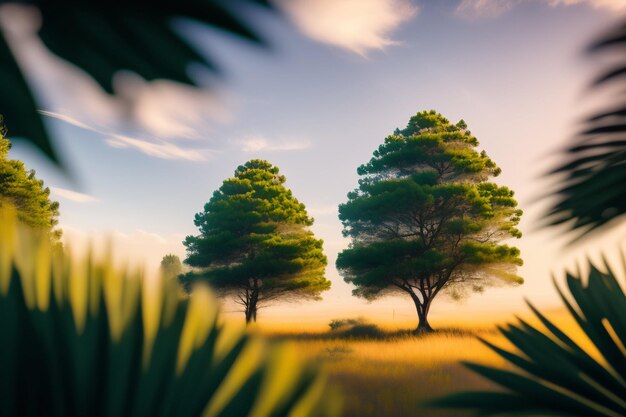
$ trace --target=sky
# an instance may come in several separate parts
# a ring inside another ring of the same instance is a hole
[[[518,273],[526,279],[523,286],[490,289],[460,302],[443,297],[435,302],[431,313],[432,321],[484,316],[499,320],[524,309],[524,298],[548,309],[560,305],[550,277],[553,273],[560,282],[563,270],[576,264],[586,254],[616,251],[626,232],[624,227],[568,250],[558,231],[538,229],[550,185],[541,174],[558,160],[558,151],[573,133],[581,116],[604,98],[585,89],[598,64],[581,52],[587,44],[626,11],[626,0],[276,0],[284,15],[280,17],[258,10],[248,10],[256,28],[267,37],[270,48],[260,48],[210,29],[179,22],[178,29],[222,64],[225,76],[218,78],[198,68],[190,69],[203,88],[198,91],[166,82],[146,83],[131,74],[120,74],[117,80],[123,99],[107,97],[87,75],[50,55],[29,30],[17,28],[11,35],[21,62],[34,84],[56,141],[72,171],[67,177],[26,146],[17,141],[10,155],[37,170],[61,205],[60,224],[67,242],[78,253],[91,241],[97,248],[113,241],[118,261],[144,266],[148,274],[154,274],[163,255],[173,253],[184,259],[183,237],[197,233],[192,218],[235,168],[249,159],[264,158],[277,165],[286,177],[288,186],[316,220],[313,231],[324,240],[332,289],[323,295],[324,301],[274,305],[260,312],[260,320],[327,323],[329,319],[361,316],[376,320],[417,320],[410,299],[391,297],[372,302],[356,299],[334,266],[337,253],[349,244],[342,236],[336,208],[357,185],[356,169],[396,127],[403,128],[414,113],[434,108],[455,123],[463,118],[484,149],[503,171],[496,181],[513,189],[525,213],[521,225],[524,237],[517,242],[525,263]],[[17,26],[20,16],[9,19]]]

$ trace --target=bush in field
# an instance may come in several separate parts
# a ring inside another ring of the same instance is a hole
[[[350,326],[358,325],[363,323],[363,319],[334,319],[329,322],[329,326],[333,331]]]
[[[231,331],[217,324],[216,302],[207,294],[197,290],[188,300],[180,300],[175,281],[162,279],[152,286],[144,284],[139,273],[114,270],[109,262],[99,262],[90,257],[76,263],[60,251],[52,251],[50,239],[17,223],[15,211],[3,209],[0,215],[0,416],[66,417],[133,416],[326,416],[335,414],[333,406],[325,394],[324,381],[315,369],[298,363],[294,352],[282,346],[271,346],[254,337]]]
[[[359,318],[357,319],[334,319],[328,324],[334,334],[344,337],[369,338],[378,338],[384,336],[383,332],[376,324],[368,323],[364,320]]]

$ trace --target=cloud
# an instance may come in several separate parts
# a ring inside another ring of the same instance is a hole
[[[251,136],[236,142],[240,145],[243,152],[277,151],[297,151],[307,149],[311,147],[310,142],[296,139],[274,141],[261,136]]]
[[[167,154],[173,157],[189,157],[197,161],[197,154],[192,150],[181,152],[182,146],[168,146],[157,152],[154,148],[166,143],[206,139],[209,133],[221,125],[232,123],[236,109],[236,101],[233,96],[215,85],[208,91],[164,80],[146,82],[136,75],[126,72],[117,74],[114,80],[117,96],[107,95],[94,80],[83,71],[58,58],[48,51],[36,34],[36,17],[30,16],[28,7],[4,7],[0,8],[0,19],[19,62],[38,95],[46,114],[79,127],[103,134],[107,137],[118,134],[125,137],[137,136],[134,132],[141,132],[140,136],[154,140],[140,139],[155,144],[144,148],[128,146],[139,150],[148,149],[147,154],[159,157]],[[199,83],[206,81],[197,76]]]
[[[417,14],[419,8],[407,0],[276,0],[278,4],[291,18],[303,33],[314,40],[347,49],[361,55],[372,49],[380,50],[398,43],[391,38],[391,33],[401,24],[409,20]]]
[[[50,187],[51,194],[56,197],[80,203],[87,203],[96,202],[99,200],[92,196],[82,193],[78,192],[57,187]]]
[[[456,15],[466,18],[482,18],[497,17],[523,3],[523,0],[461,0],[455,11]],[[546,3],[552,7],[581,5],[585,5],[599,9],[601,8],[616,11],[626,9],[626,0],[534,0]]]
[[[161,140],[151,141],[144,139],[133,138],[129,136],[111,133],[97,129],[70,116],[48,111],[41,111],[41,113],[47,116],[64,122],[83,129],[91,131],[100,135],[108,137],[106,143],[115,148],[123,149],[130,148],[137,150],[149,156],[165,159],[177,159],[193,161],[201,161],[207,159],[206,155],[208,151],[196,149],[184,148],[170,142]]]
[[[495,17],[507,12],[520,3],[520,0],[462,0],[457,7],[455,13],[460,16],[468,18],[491,17]]]
[[[147,155],[163,159],[179,159],[193,161],[198,161],[207,160],[202,151],[193,149],[185,149],[168,142],[156,143],[121,135],[115,135],[105,141],[111,146],[117,148],[133,148]]]
[[[594,8],[605,8],[611,10],[621,10],[626,9],[626,0],[549,0],[549,4],[552,6],[558,6],[563,5],[567,6],[581,4],[586,4]]]

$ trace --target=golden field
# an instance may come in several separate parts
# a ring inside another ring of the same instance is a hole
[[[431,409],[423,406],[423,402],[457,391],[496,388],[493,384],[465,369],[459,361],[473,361],[498,366],[507,366],[505,362],[480,342],[477,335],[501,346],[507,346],[506,340],[498,333],[493,324],[479,322],[473,327],[463,327],[452,330],[444,330],[428,335],[416,336],[387,327],[381,326],[387,333],[381,338],[368,338],[334,337],[332,332],[298,332],[295,324],[291,330],[283,324],[274,328],[269,324],[257,330],[271,338],[290,342],[304,359],[322,362],[332,387],[342,393],[345,417],[389,416],[394,417],[423,416],[459,416],[471,414],[439,409]],[[553,312],[548,316],[576,338],[576,326],[564,312]],[[536,325],[536,320],[528,317],[529,322]],[[405,328],[410,328],[413,324],[407,323]]]

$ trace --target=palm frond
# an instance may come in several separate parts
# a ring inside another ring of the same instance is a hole
[[[522,320],[499,330],[518,351],[509,351],[482,340],[485,344],[518,370],[500,369],[473,363],[465,363],[468,368],[503,387],[505,391],[491,392],[460,393],[435,401],[432,405],[461,409],[474,409],[479,416],[496,415],[508,415],[531,416],[539,415],[579,417],[616,417],[626,415],[626,296],[615,275],[606,264],[604,272],[590,263],[586,283],[580,277],[568,274],[566,279],[569,295],[557,287],[565,307],[598,353],[592,354],[564,332],[537,309],[529,304],[536,317],[546,327],[544,332]]]
[[[324,378],[316,368],[299,362],[293,351],[283,345],[269,345],[256,337],[231,331],[224,325],[219,325],[215,300],[206,294],[194,293],[190,300],[181,300],[176,283],[171,280],[161,280],[156,288],[144,284],[139,273],[115,270],[109,262],[96,260],[92,255],[80,262],[75,262],[50,244],[49,236],[36,234],[18,225],[14,212],[4,209],[0,211],[0,357],[0,416],[28,415],[36,416],[208,416],[318,416],[335,415],[335,407],[325,394]]]
[[[597,230],[626,214],[626,137],[626,102],[622,96],[626,85],[626,59],[622,59],[602,72],[592,83],[597,87],[606,85],[616,88],[621,95],[617,97],[616,104],[589,117],[584,121],[584,125],[577,137],[565,150],[565,161],[548,174],[559,180],[557,188],[554,192],[556,201],[549,211],[546,224],[551,225],[567,224],[570,229],[577,232],[579,238]],[[589,49],[590,54],[604,54],[616,52],[623,55],[626,50],[626,21],[607,33],[593,44]]]
[[[196,63],[214,72],[218,72],[219,68],[210,57],[199,53],[181,33],[175,29],[173,23],[175,19],[185,19],[206,24],[260,45],[266,44],[250,20],[247,8],[254,6],[275,10],[267,0],[237,0],[228,2],[219,0],[183,0],[168,2],[149,2],[142,0],[118,1],[34,0],[25,3],[38,7],[42,17],[42,23],[39,33],[40,38],[52,52],[87,72],[108,93],[114,93],[113,76],[122,69],[136,73],[146,80],[166,79],[190,85],[195,84],[188,71],[190,65]],[[38,106],[22,72],[17,64],[4,36],[0,30],[0,83],[3,87],[0,93],[0,114],[5,115],[9,136],[21,137],[31,142],[50,159],[60,165],[60,160],[49,134],[37,112]],[[0,0],[0,5],[25,2]]]

